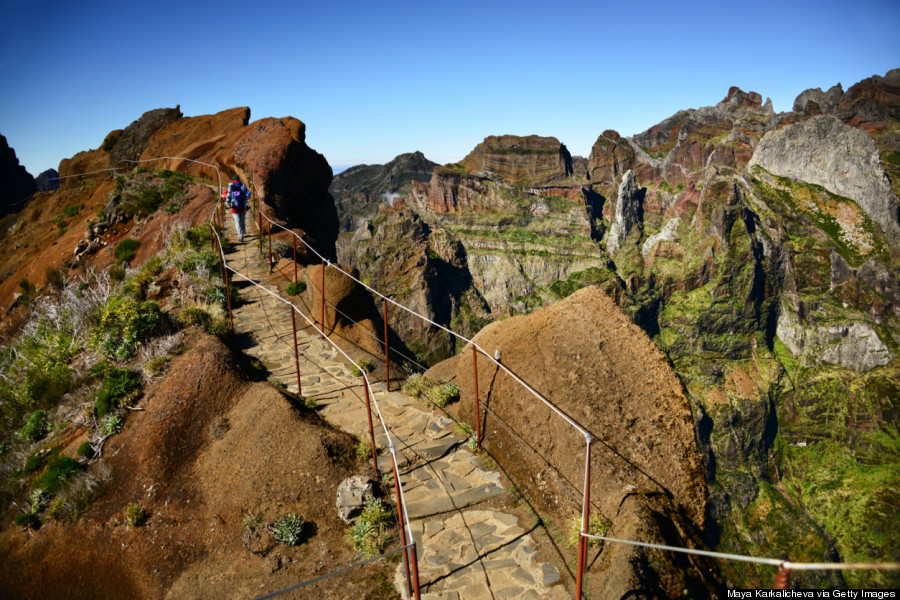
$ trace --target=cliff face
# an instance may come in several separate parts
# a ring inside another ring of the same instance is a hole
[[[37,187],[33,178],[19,162],[14,150],[8,146],[6,138],[0,134],[0,177],[4,183],[6,200],[0,209],[0,218],[7,214],[20,211],[23,207],[26,199],[37,191]]]
[[[341,231],[354,231],[363,221],[371,219],[377,214],[379,206],[383,204],[390,205],[396,198],[406,196],[415,182],[428,182],[438,164],[428,160],[420,151],[400,155],[384,165],[358,165],[350,168],[334,177],[328,191],[334,196],[341,224]]]
[[[461,239],[473,284],[490,307],[491,316],[527,313],[589,284],[600,285],[667,355],[688,392],[710,492],[707,543],[720,549],[763,554],[776,545],[790,556],[817,559],[892,556],[894,545],[874,546],[857,541],[900,525],[888,507],[898,483],[892,467],[900,453],[889,432],[897,427],[900,309],[897,236],[900,181],[900,70],[844,87],[801,92],[792,111],[778,114],[760,94],[733,88],[714,106],[684,110],[630,139],[608,130],[598,137],[583,172],[572,174],[555,139],[534,141],[506,136],[488,138],[461,162],[438,167],[429,183],[416,183],[405,200],[433,230],[445,229]],[[726,565],[726,578],[750,586],[770,583],[742,565]],[[804,586],[840,584],[840,575],[800,574]],[[850,585],[888,583],[881,575],[848,574]],[[844,502],[853,517],[836,519],[834,508]]]

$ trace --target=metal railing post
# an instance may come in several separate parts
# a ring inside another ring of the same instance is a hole
[[[218,247],[218,252],[220,260],[220,265],[222,272],[225,288],[228,311],[232,334],[234,331],[234,327],[232,309],[230,299],[230,293],[228,277],[224,264],[224,258],[220,244]]]
[[[578,559],[576,578],[576,600],[582,599],[583,583],[583,579],[586,568],[587,558],[587,544],[588,540],[585,536],[588,532],[589,520],[590,486],[591,459],[590,454],[592,438],[589,434],[585,434],[586,444],[586,455],[585,478],[581,535],[579,536]]]
[[[477,446],[480,450],[482,446],[482,437],[480,421],[480,403],[478,379],[477,364],[478,351],[474,343],[472,347],[473,353],[473,365],[474,377],[475,399],[476,434]]]
[[[322,300],[321,311],[321,332],[322,330],[321,338],[324,339],[325,337],[324,330],[325,332],[325,301],[326,303],[325,294],[325,275],[326,263],[324,260],[322,263],[321,290],[321,296]]]
[[[214,233],[213,230],[213,223],[209,221],[209,230],[211,245],[211,251],[215,251],[216,246]]]
[[[293,246],[293,259],[294,281],[295,290],[296,290],[297,282],[297,256],[296,237],[292,236]]]
[[[395,480],[396,503],[398,512],[398,519],[400,526],[401,543],[404,547],[403,552],[403,558],[406,575],[407,586],[409,595],[413,593],[412,588],[412,581],[410,575],[409,553],[408,553],[404,521],[403,507],[400,492],[400,482],[398,468],[396,462],[393,445],[390,447],[392,459],[392,467]]]
[[[299,358],[297,338],[297,334],[296,323],[293,304],[290,306],[293,334],[293,340],[295,359],[295,366],[297,375],[298,391],[298,395],[302,396],[301,378],[299,368]]]
[[[778,568],[774,583],[774,589],[790,589],[790,584],[791,570],[785,567],[783,563],[778,566]]]
[[[271,275],[273,268],[272,254],[271,233],[271,222],[269,222],[267,227],[268,251],[269,272]]]
[[[412,569],[414,594],[415,600],[421,600],[417,559],[417,547],[415,540],[411,540],[412,546]]]
[[[262,250],[262,237],[263,233],[262,222],[261,203],[257,210],[258,228],[259,234],[258,247],[258,251],[261,252]]]
[[[389,360],[388,331],[388,311],[387,300],[383,299],[384,319],[384,346],[385,350],[386,390],[390,392],[390,379]]]
[[[369,391],[368,380],[363,373],[363,381],[366,400],[367,413],[371,446],[372,448],[372,455],[374,470],[375,468],[376,477],[380,477],[377,462],[377,450],[374,435],[371,406],[371,401]]]

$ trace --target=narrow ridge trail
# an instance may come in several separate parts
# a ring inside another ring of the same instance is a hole
[[[528,529],[520,524],[516,516],[480,505],[505,493],[500,474],[486,469],[480,457],[470,452],[454,434],[454,421],[432,412],[404,394],[385,390],[384,383],[373,384],[375,396],[395,443],[408,514],[418,550],[419,578],[423,600],[526,599],[571,599],[561,581],[557,568],[551,563],[537,561],[537,545]],[[297,317],[297,335],[302,395],[317,401],[320,415],[331,424],[364,440],[368,438],[368,421],[363,384],[340,359],[339,353],[301,318]],[[228,275],[240,294],[233,311],[236,344],[243,352],[260,360],[272,377],[293,392],[298,392],[290,310],[283,302],[239,275]],[[259,253],[255,231],[239,243],[232,224],[226,222],[226,237],[232,245],[225,258],[231,268],[271,290],[277,290],[275,275],[269,275],[266,258]],[[375,428],[380,473],[391,473],[391,461],[384,432],[379,424]],[[405,570],[402,561],[398,566],[394,586],[407,599]]]

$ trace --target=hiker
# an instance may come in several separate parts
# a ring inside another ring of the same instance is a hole
[[[250,194],[245,185],[242,184],[236,174],[228,187],[226,199],[226,206],[230,208],[235,222],[236,231],[240,241],[243,242],[245,235],[245,212],[246,212]]]

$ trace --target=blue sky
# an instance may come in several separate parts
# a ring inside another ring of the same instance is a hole
[[[733,84],[772,98],[776,111],[790,110],[795,96],[809,87],[845,86],[900,66],[900,3],[895,1],[711,2],[468,2],[234,2],[80,3],[31,0],[18,7],[4,1],[0,50],[0,130],[28,170],[35,175],[82,150],[98,147],[108,131],[123,128],[147,110],[179,104],[185,116],[207,114],[237,106],[251,106],[252,119],[292,115],[307,123],[307,142],[333,165],[386,162],[398,154],[415,150],[440,163],[459,160],[486,136],[504,134],[556,136],[575,154],[587,156],[598,135],[608,128],[632,136],[679,110],[716,104]]]

